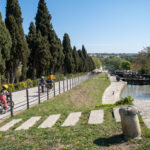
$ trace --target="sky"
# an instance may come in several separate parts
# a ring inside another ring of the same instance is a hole
[[[148,46],[150,46],[150,0],[45,0],[50,14],[51,14],[52,18],[51,22],[55,31],[60,39],[63,40],[64,33],[68,33],[71,41],[71,45],[77,47],[77,49],[81,49],[82,45],[84,44],[88,53],[136,53]],[[28,29],[31,21],[35,22],[35,18],[37,10],[38,2],[40,0],[19,0],[19,4],[21,8],[23,21],[23,26],[25,34],[28,34]],[[6,4],[6,0],[0,0],[0,11],[3,17],[3,21],[5,18]]]

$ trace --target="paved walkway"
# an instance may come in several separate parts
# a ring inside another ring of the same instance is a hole
[[[134,100],[134,106],[136,106],[139,111],[141,116],[142,116],[143,121],[148,128],[150,128],[150,100]]]
[[[113,76],[109,76],[109,78],[111,82],[110,86],[106,89],[103,95],[102,100],[102,104],[113,104],[117,101],[120,100],[120,96],[123,89],[127,84],[126,82],[121,82],[123,81],[117,82],[115,77]]]
[[[49,90],[48,94],[49,98],[47,96],[47,91],[45,88],[45,93],[41,93],[40,96],[40,101],[42,102],[50,98],[54,97],[54,93],[56,96],[67,91],[71,89],[82,82],[88,79],[92,76],[89,72],[88,75],[78,77],[71,79],[66,80],[58,82],[55,83],[55,93],[54,90]],[[13,92],[12,95],[12,99],[14,102],[14,113],[16,113],[27,109],[27,103],[26,90],[20,90],[22,91]],[[38,87],[32,87],[34,88],[29,88],[29,104],[30,106],[35,105],[39,103],[38,91]],[[0,114],[0,120],[3,120],[9,117],[10,117],[10,112],[5,113],[7,114]],[[60,84],[60,89],[59,87]]]

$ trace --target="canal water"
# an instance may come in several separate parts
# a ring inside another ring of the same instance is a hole
[[[150,85],[132,85],[128,84],[124,89],[121,95],[121,97],[131,96],[135,99],[142,100],[150,100]]]

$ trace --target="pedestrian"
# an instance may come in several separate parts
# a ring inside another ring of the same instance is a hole
[[[40,82],[41,88],[41,92],[44,93],[44,89],[45,83],[44,76],[42,76]]]

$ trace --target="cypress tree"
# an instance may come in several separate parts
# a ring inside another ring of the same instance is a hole
[[[75,66],[74,63],[72,52],[72,48],[71,47],[69,35],[66,33],[65,32],[63,39],[63,51],[65,56],[64,63],[64,69],[65,73],[73,73],[74,71]]]
[[[0,12],[0,85],[1,83],[1,75],[5,74],[4,73],[4,71],[6,71],[7,74],[8,72],[8,70],[5,70],[6,68],[8,64],[10,57],[10,49],[12,44],[9,32],[6,27],[4,22],[2,21],[2,17]]]
[[[37,76],[37,77],[41,77],[43,75],[47,75],[49,73],[48,70],[50,63],[50,59],[51,57],[49,49],[49,44],[46,36],[43,37],[40,32],[39,30],[37,34],[36,47],[37,45],[36,56],[37,54],[36,60]]]
[[[79,69],[80,61],[79,55],[77,51],[75,45],[73,48],[73,55],[75,67],[74,71],[77,73],[78,71],[79,73]]]
[[[84,66],[84,71],[83,69],[84,72],[88,71],[88,56],[85,48],[83,44],[82,47],[83,60],[82,58]]]
[[[85,71],[84,60],[84,56],[82,52],[82,50],[78,50],[79,58],[80,62],[79,60],[79,72],[84,72]]]
[[[48,11],[48,9],[46,5],[45,0],[40,0],[38,6],[38,10],[36,16],[36,29],[41,32],[42,36],[46,36],[48,38],[49,46],[49,50],[51,54],[52,58],[51,59],[49,70],[55,72],[59,70],[61,70],[63,63],[64,56],[63,53],[63,49],[60,41],[55,32],[51,23],[50,22],[52,17],[51,16]]]
[[[26,38],[27,40],[28,46],[30,50],[30,55],[28,65],[28,77],[33,78],[31,79],[35,79],[36,75],[37,67],[36,69],[37,54],[37,45],[36,40],[37,42],[37,36],[36,29],[33,22],[30,23],[29,32]]]
[[[6,13],[6,21],[5,19],[6,25],[10,33],[12,41],[11,55],[11,59],[10,64],[11,72],[10,76],[11,78],[11,82],[14,82],[16,78],[17,81],[17,70],[20,63],[21,61],[22,65],[22,79],[25,79],[26,75],[27,67],[27,62],[29,54],[29,50],[25,39],[24,32],[22,26],[22,22],[23,20],[21,16],[21,11],[20,7],[18,3],[18,0],[7,0]]]

